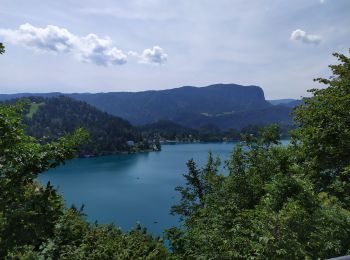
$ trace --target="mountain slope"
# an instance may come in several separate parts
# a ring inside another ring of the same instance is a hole
[[[189,86],[173,89],[154,91],[130,92],[92,93],[81,93],[63,94],[75,99],[83,101],[113,115],[124,118],[136,125],[140,125],[149,124],[161,120],[170,120],[188,127],[195,128],[199,128],[204,125],[213,124],[217,125],[220,129],[233,128],[241,128],[250,124],[291,123],[289,115],[290,109],[280,106],[275,106],[265,100],[264,93],[260,87],[254,86],[244,86],[233,84],[217,84],[204,87],[193,87]],[[56,96],[60,93],[47,93],[38,95],[46,96]],[[8,98],[13,95],[0,95],[0,100]],[[24,96],[28,94],[14,94],[18,96]]]
[[[267,101],[273,105],[280,105],[289,107],[293,107],[292,108],[299,105],[303,103],[304,102],[300,99],[280,99],[276,100],[269,100]]]
[[[218,84],[200,88],[190,86],[166,90],[155,91],[133,92],[100,93],[92,94],[69,94],[73,98],[85,101],[111,114],[116,115],[129,120],[132,124],[140,125],[154,122],[161,119],[174,120],[179,115],[185,115],[189,112],[194,114],[209,113],[219,113],[237,111],[245,111],[251,109],[258,109],[272,106],[265,101],[264,94],[261,88],[254,86],[243,86],[232,84]]]
[[[33,113],[30,108],[24,123],[28,124],[27,133],[40,139],[44,137],[48,140],[54,139],[67,133],[73,132],[77,127],[82,127],[88,130],[91,136],[91,142],[80,147],[79,155],[101,155],[110,154],[133,150],[126,142],[130,140],[141,143],[142,139],[140,133],[126,120],[113,116],[99,110],[84,102],[67,97],[62,96],[54,98],[49,98],[31,97],[32,105],[30,106],[36,108]]]
[[[290,115],[292,108],[285,106],[273,106],[269,107],[253,110],[242,111],[230,113],[226,113],[213,115],[193,114],[184,116],[180,114],[174,119],[174,121],[186,126],[190,127],[197,128],[204,125],[211,124],[218,126],[221,129],[231,129],[229,128],[241,129],[249,125],[265,125],[275,123],[282,125],[291,125],[293,122]]]
[[[278,105],[285,104],[298,100],[296,99],[278,99],[274,100],[266,100],[273,105]]]
[[[156,122],[139,127],[140,131],[141,131],[146,134],[154,134],[154,133],[158,134],[163,137],[165,136],[169,139],[173,139],[177,135],[181,136],[192,135],[198,134],[198,130],[197,130],[183,126],[174,122],[167,120],[161,120]]]

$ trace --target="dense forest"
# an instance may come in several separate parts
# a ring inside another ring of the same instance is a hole
[[[147,139],[157,138],[161,138],[167,140],[181,142],[211,142],[234,141],[238,141],[242,140],[242,136],[247,135],[258,135],[259,131],[265,126],[263,125],[248,125],[241,129],[229,129],[223,130],[213,124],[204,125],[198,128],[191,128],[181,125],[169,120],[161,120],[154,123],[145,125],[140,127],[139,128],[143,136]],[[282,139],[290,138],[289,131],[295,127],[292,125],[279,125],[279,133]]]
[[[90,134],[90,140],[79,146],[78,153],[81,156],[91,156],[113,154],[121,152],[130,152],[149,149],[148,143],[144,141],[139,131],[135,128],[127,121],[117,117],[108,114],[99,110],[84,102],[63,96],[52,98],[30,97],[27,108],[26,115],[23,122],[27,125],[26,132],[30,135],[45,142],[57,139],[65,134],[74,132],[75,128],[85,128]],[[132,141],[133,145],[128,145],[128,141]]]
[[[171,213],[181,216],[181,226],[167,229],[165,233],[170,245],[169,249],[164,246],[160,238],[154,238],[139,226],[128,232],[123,232],[114,226],[87,223],[81,210],[64,207],[63,199],[51,185],[42,186],[35,180],[39,174],[59,165],[76,154],[78,145],[86,140],[88,133],[79,128],[73,133],[42,144],[26,134],[22,120],[25,109],[22,104],[0,104],[0,258],[15,259],[317,259],[321,259],[350,254],[350,89],[350,58],[341,54],[334,54],[339,60],[338,65],[330,65],[334,76],[329,79],[316,79],[321,83],[325,84],[327,88],[311,90],[312,97],[304,99],[304,103],[294,110],[294,119],[298,126],[292,133],[291,145],[280,147],[278,127],[274,125],[261,129],[259,136],[246,135],[244,142],[235,148],[226,164],[229,174],[223,175],[219,169],[220,162],[209,154],[207,164],[200,169],[192,159],[187,162],[188,171],[184,176],[187,182],[186,186],[177,188],[182,197],[180,203],[173,206]]]

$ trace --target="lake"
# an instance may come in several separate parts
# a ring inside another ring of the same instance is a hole
[[[86,205],[84,211],[87,215],[88,220],[100,223],[114,223],[125,231],[133,227],[138,222],[152,233],[156,235],[161,235],[164,229],[178,224],[178,218],[169,214],[171,205],[179,201],[180,195],[174,190],[177,185],[184,185],[185,181],[182,175],[187,172],[186,163],[192,157],[201,167],[205,164],[209,151],[220,157],[222,161],[227,160],[235,144],[231,143],[198,143],[190,144],[163,145],[161,152],[156,152],[133,154],[127,154],[70,160],[64,165],[40,175],[39,180],[45,184],[49,181],[64,195],[67,206],[76,205],[79,209],[82,204]]]

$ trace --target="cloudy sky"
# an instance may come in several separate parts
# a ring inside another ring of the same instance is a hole
[[[346,52],[350,46],[350,0],[128,0],[101,0],[97,1],[51,0],[0,0],[0,41],[6,45],[6,54],[0,57],[0,93],[33,92],[89,92],[134,91],[172,88],[186,85],[204,86],[216,83],[235,83],[245,85],[257,85],[263,88],[268,99],[287,98],[296,98],[307,95],[306,90],[315,86],[312,79],[319,76],[327,77],[330,75],[327,65],[335,62],[331,52]]]

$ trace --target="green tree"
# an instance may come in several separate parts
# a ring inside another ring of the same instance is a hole
[[[184,218],[189,217],[191,213],[204,206],[205,204],[205,195],[215,188],[215,186],[219,184],[223,176],[219,175],[218,170],[219,165],[220,167],[220,162],[219,158],[214,159],[211,152],[209,154],[207,163],[205,167],[199,170],[193,159],[189,160],[187,163],[188,173],[183,175],[186,180],[186,187],[179,186],[175,189],[181,193],[181,204],[172,206],[171,212],[173,215],[177,214]]]
[[[237,147],[226,164],[229,172],[226,177],[211,171],[212,176],[216,176],[221,181],[209,182],[201,181],[202,171],[194,168],[192,160],[188,163],[189,171],[187,186],[178,189],[182,195],[181,203],[174,208],[173,213],[179,214],[183,219],[181,228],[172,228],[166,231],[176,258],[181,259],[273,259],[327,258],[332,256],[348,254],[350,247],[347,242],[350,238],[350,213],[342,207],[337,198],[316,191],[312,182],[305,177],[304,169],[295,162],[292,148],[275,145],[277,139],[271,139],[275,134],[275,128],[271,127],[266,129],[259,139],[249,139],[245,144]],[[204,182],[210,188],[205,188]]]
[[[21,121],[23,110],[23,104],[18,104],[10,106],[0,105],[0,112],[0,216],[1,220],[0,229],[0,256],[4,256],[8,249],[26,244],[39,245],[52,234],[55,221],[58,219],[63,209],[63,201],[49,183],[46,187],[39,185],[36,180],[38,174],[63,163],[67,159],[73,158],[75,154],[77,145],[81,143],[86,137],[86,133],[82,129],[78,129],[74,134],[63,137],[51,143],[44,145],[39,144],[32,138],[25,135],[24,131],[24,127]]]
[[[294,112],[295,116],[294,118],[299,127],[294,133],[294,143],[301,143],[298,148],[301,159],[310,169],[308,174],[316,186],[319,191],[326,191],[336,196],[345,203],[347,209],[350,209],[350,113],[350,58],[342,54],[335,53],[334,55],[340,62],[336,65],[329,65],[334,75],[329,79],[319,78],[314,80],[325,85],[327,88],[310,90],[312,97],[304,99],[304,104],[298,107]]]
[[[5,48],[3,44],[3,43],[0,42],[0,54],[3,54],[5,52]]]

